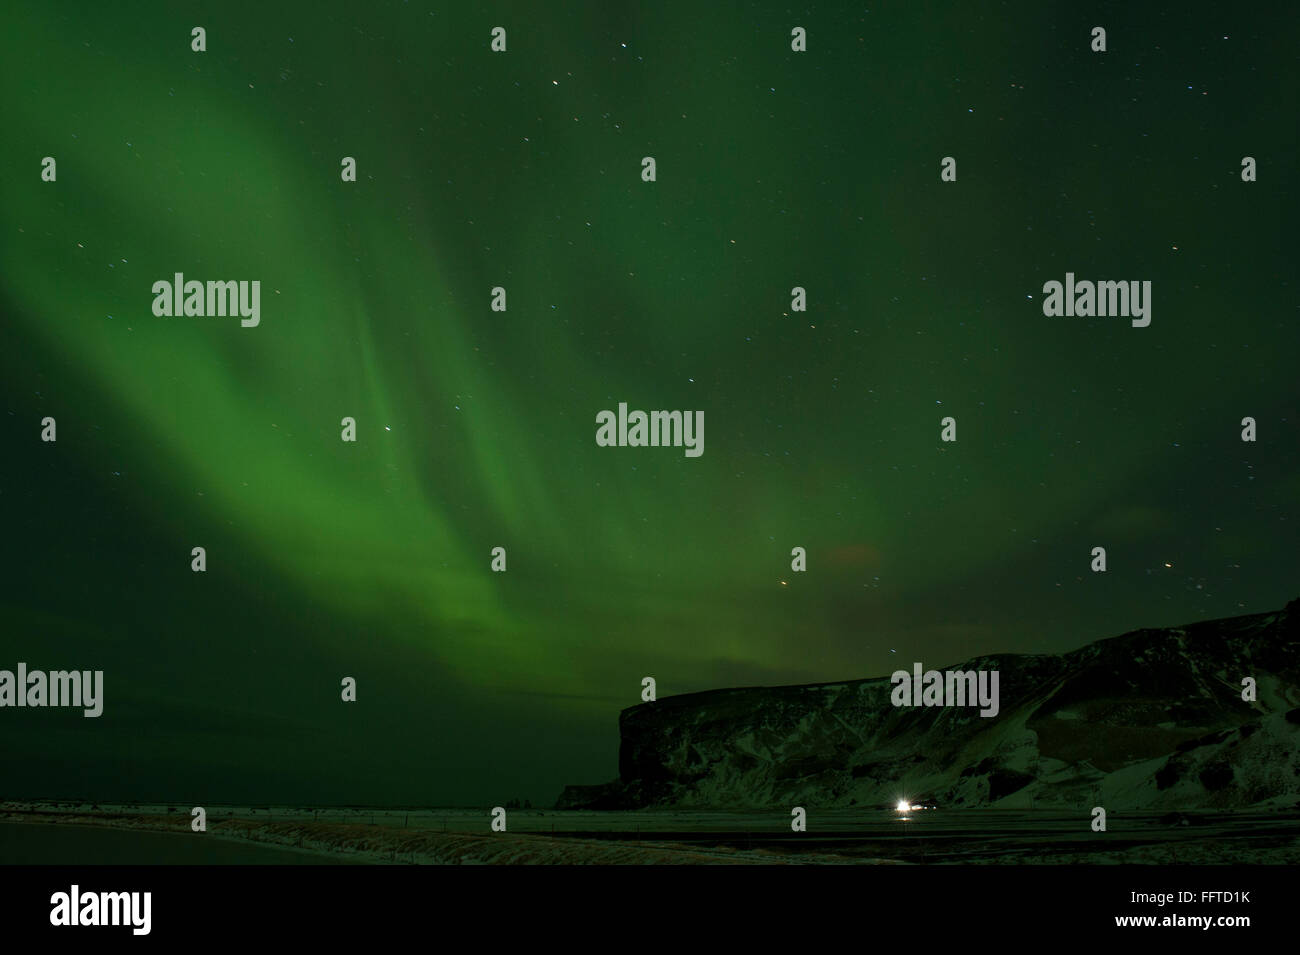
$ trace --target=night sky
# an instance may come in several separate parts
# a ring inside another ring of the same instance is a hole
[[[643,7],[593,3],[489,3],[464,12],[422,3],[312,4],[6,4],[0,14],[4,146],[0,163],[0,507],[6,552],[0,594],[0,668],[104,669],[105,715],[92,721],[76,710],[0,710],[0,795],[265,804],[550,804],[563,786],[616,776],[617,717],[653,675],[661,697],[725,686],[840,681],[997,652],[1059,652],[1133,629],[1276,609],[1300,594],[1296,243],[1297,8],[1180,3],[1170,13],[1064,2],[842,5],[841,10],[670,2]],[[705,411],[705,450],[597,447],[595,415],[618,406]],[[178,272],[199,280],[261,280],[261,320],[153,316],[151,285]],[[1152,281],[1152,320],[1043,316],[1043,284],[1081,279]],[[206,547],[208,572],[190,572],[191,547]],[[358,679],[358,702],[340,701],[342,677]],[[791,573],[792,547],[807,548],[808,572]],[[489,50],[493,26],[507,28],[507,53]],[[808,52],[790,51],[792,27],[807,28]],[[1257,159],[1258,182],[1241,182],[1241,157]],[[340,441],[342,417],[356,417],[358,442]],[[957,182],[939,181],[943,156],[957,159]],[[207,52],[191,52],[191,27],[206,27]],[[1258,420],[1259,441],[1242,443],[1242,417]],[[1107,547],[1108,572],[1089,571],[1096,545]],[[357,158],[357,182],[340,181],[342,157]],[[1089,50],[1095,25],[1107,28],[1107,53]],[[952,415],[958,441],[940,442],[940,418]],[[641,181],[641,157],[656,157],[657,182]],[[57,443],[39,440],[44,416],[57,419]],[[490,310],[492,287],[507,288],[507,312]],[[507,572],[489,570],[494,546],[507,548]],[[791,311],[792,287],[807,288],[808,311]],[[41,181],[42,157],[57,159],[57,182]]]

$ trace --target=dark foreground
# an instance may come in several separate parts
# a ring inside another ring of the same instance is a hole
[[[1054,810],[811,811],[805,832],[792,831],[788,818],[776,812],[637,811],[631,812],[509,810],[506,832],[491,831],[489,812],[480,809],[400,810],[209,807],[207,832],[191,832],[189,813],[137,807],[55,808],[11,805],[0,816],[0,864],[107,864],[216,865],[344,863],[415,864],[717,863],[730,864],[1106,864],[1171,865],[1292,864],[1300,862],[1300,812],[1110,813],[1105,832],[1092,831],[1091,816]]]

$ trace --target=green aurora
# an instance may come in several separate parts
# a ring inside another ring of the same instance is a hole
[[[1125,630],[1273,609],[1298,595],[1296,377],[1296,12],[1180,8],[1177,18],[1118,6],[1012,3],[987,16],[981,4],[788,12],[774,3],[747,12],[674,2],[639,12],[594,2],[445,9],[419,3],[281,4],[8,4],[0,13],[4,113],[1,497],[7,555],[0,599],[0,667],[103,668],[106,712],[0,710],[1,795],[265,803],[550,803],[564,783],[601,782],[616,773],[617,715],[654,675],[661,696],[728,685],[833,682],[997,652],[1060,652]],[[705,454],[596,446],[595,414],[618,406],[705,411]],[[152,283],[175,274],[262,281],[261,322],[152,315]],[[1043,317],[1042,284],[1065,276],[1153,281],[1153,321]],[[1094,20],[1108,28],[1109,53],[1087,49]],[[958,182],[939,182],[942,156],[957,157]],[[808,28],[808,53],[789,51],[794,25]],[[358,703],[339,701],[342,677],[358,679]],[[1089,572],[1091,547],[1109,553],[1107,574]],[[791,287],[808,289],[808,312],[790,312]],[[938,440],[944,415],[958,419],[958,442]],[[793,546],[808,549],[808,572],[790,573]],[[1245,415],[1260,422],[1257,444],[1239,440]],[[191,547],[206,547],[208,572],[190,572]],[[1244,155],[1259,161],[1259,182],[1240,181]],[[508,52],[489,51],[495,25],[508,29]],[[357,158],[358,182],[339,180],[343,156]],[[658,181],[641,182],[641,157],[657,158]],[[507,573],[489,571],[494,546],[507,548]],[[340,441],[342,417],[358,420],[357,443]],[[508,289],[508,311],[489,309],[492,287]],[[57,419],[57,443],[39,441],[44,416]],[[40,181],[43,156],[57,159],[57,182]],[[194,25],[207,29],[207,52],[190,51]]]

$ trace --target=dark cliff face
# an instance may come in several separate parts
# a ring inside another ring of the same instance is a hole
[[[821,806],[892,805],[900,799],[935,798],[940,806],[1102,805],[1117,808],[1292,807],[1300,797],[1300,600],[1277,612],[1211,621],[1171,629],[1135,631],[1060,655],[1003,655],[977,658],[944,670],[998,670],[1000,711],[993,717],[980,717],[978,707],[894,707],[889,678],[806,686],[726,689],[667,698],[622,711],[619,780],[603,786],[570,786],[560,798],[560,808],[634,808],[664,806],[740,809],[813,804]],[[1256,702],[1242,701],[1242,679],[1256,680]]]

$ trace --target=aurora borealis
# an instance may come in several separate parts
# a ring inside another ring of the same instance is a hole
[[[640,12],[593,2],[449,9],[429,4],[143,4],[131,11],[57,3],[0,12],[4,112],[1,497],[7,556],[0,602],[0,667],[103,669],[105,714],[0,711],[6,795],[247,802],[469,804],[517,797],[548,804],[565,784],[607,780],[616,768],[617,715],[654,675],[660,696],[724,686],[848,680],[993,652],[1059,652],[1132,629],[1275,609],[1298,595],[1296,60],[1289,43],[1298,14],[1204,5],[1167,16],[1121,6],[1017,3],[982,9],[735,10],[671,3]],[[1067,275],[1151,281],[1155,305],[1149,328],[1112,318],[1043,316],[1042,285]],[[706,451],[597,446],[596,413],[623,403],[645,409],[702,409]],[[152,314],[152,283],[175,275],[261,282],[261,322]],[[1089,572],[1089,550],[1100,543],[1110,555],[1106,574]],[[1108,29],[1108,53],[1087,48],[1094,20]],[[808,28],[808,53],[789,51],[794,25]],[[339,702],[342,677],[357,678],[357,704]],[[790,572],[792,547],[807,548],[808,572]],[[939,181],[943,156],[957,157],[957,182]],[[1258,182],[1241,182],[1242,156],[1259,161]],[[790,312],[793,286],[807,288],[808,312]],[[507,53],[488,49],[495,25],[508,29]],[[40,442],[42,417],[57,419],[57,443]],[[1258,442],[1241,442],[1242,417],[1259,421]],[[958,441],[939,441],[943,416],[956,417]],[[190,572],[191,547],[206,548],[207,572]],[[357,419],[357,443],[339,441],[343,417]],[[192,26],[207,29],[207,52],[190,51]],[[657,158],[657,181],[641,181],[641,157]],[[488,308],[495,286],[509,290],[505,313]],[[357,158],[357,182],[339,181],[345,156]],[[488,567],[495,546],[509,553],[505,574]],[[57,181],[40,180],[43,156],[57,159]]]

